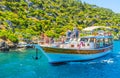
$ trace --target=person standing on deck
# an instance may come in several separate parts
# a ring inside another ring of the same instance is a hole
[[[72,33],[71,30],[68,30],[66,33],[66,40],[69,41]]]
[[[72,34],[73,38],[78,38],[79,36],[79,30],[75,27],[73,30],[73,36]]]

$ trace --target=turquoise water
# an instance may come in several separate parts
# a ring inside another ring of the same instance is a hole
[[[46,57],[39,51],[39,58],[38,60],[34,60],[33,58],[35,55],[35,51],[34,49],[20,50],[8,52],[2,53],[4,52],[0,52],[0,78],[120,78],[120,45],[120,41],[114,41],[114,48],[113,52],[103,57],[93,60],[85,62],[71,62],[66,64],[62,64],[54,66],[48,63],[48,61]]]

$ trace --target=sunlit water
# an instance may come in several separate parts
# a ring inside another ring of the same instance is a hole
[[[54,66],[48,63],[48,61],[46,57],[39,51],[39,58],[38,60],[34,60],[33,58],[35,55],[35,50],[33,49],[24,50],[20,50],[8,52],[0,52],[0,78],[120,78],[120,45],[120,41],[114,41],[114,48],[113,52],[103,57],[93,60],[85,62],[71,62],[66,64],[62,64]]]

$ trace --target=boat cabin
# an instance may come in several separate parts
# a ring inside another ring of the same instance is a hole
[[[103,48],[109,46],[113,44],[112,41],[112,36],[92,36],[90,37],[84,37],[80,39],[80,44],[82,49],[86,48],[90,49],[94,49]]]

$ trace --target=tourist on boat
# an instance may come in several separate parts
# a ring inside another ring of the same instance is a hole
[[[50,39],[50,43],[53,44],[54,42],[54,37],[51,37]]]
[[[73,38],[78,38],[79,36],[79,30],[75,27],[73,30],[73,35],[72,33]]]
[[[61,41],[63,43],[65,43],[66,38],[64,37],[66,36],[62,36]]]
[[[49,37],[45,36],[45,43],[48,44],[49,44]]]
[[[72,33],[71,30],[68,30],[66,33],[66,41],[69,41]]]
[[[44,40],[45,36],[45,35],[42,31],[41,36],[41,40]]]
[[[64,36],[60,36],[59,38],[59,42],[63,44],[67,41],[67,38]]]

